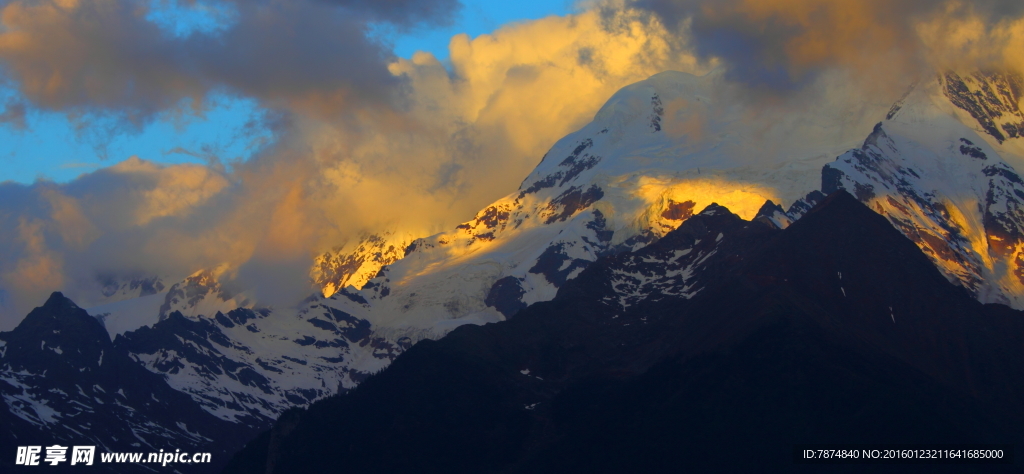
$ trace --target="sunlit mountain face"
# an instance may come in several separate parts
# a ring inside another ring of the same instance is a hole
[[[791,450],[800,443],[994,443],[1023,449],[1024,277],[1024,78],[1019,71],[1024,9],[1012,2],[865,2],[846,6],[820,0],[724,4],[684,0],[590,4],[576,13],[508,25],[476,38],[454,36],[444,62],[425,52],[395,58],[386,36],[450,25],[459,4],[445,0],[390,5],[302,0],[288,4],[202,2],[142,6],[111,2],[9,3],[0,8],[0,62],[10,95],[0,126],[31,128],[33,109],[64,116],[84,133],[111,122],[140,133],[154,123],[194,126],[218,96],[245,101],[260,112],[230,139],[250,144],[243,159],[207,147],[188,165],[135,156],[63,182],[0,183],[0,323],[0,393],[4,400],[0,453],[14,453],[18,446],[92,443],[109,452],[209,451],[215,462],[177,472],[352,472],[414,470],[459,472],[647,471],[678,468],[796,471]],[[203,14],[202,28],[176,30],[170,12]],[[126,463],[110,472],[151,472],[145,463]],[[747,456],[730,455],[731,442],[749,447]],[[340,450],[345,459],[314,454]]]

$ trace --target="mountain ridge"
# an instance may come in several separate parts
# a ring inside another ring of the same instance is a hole
[[[753,221],[741,225],[747,230],[728,234],[726,221],[699,214],[668,236],[661,254],[671,259],[678,250],[695,252],[695,234],[720,235],[718,268],[706,271],[710,286],[692,297],[674,296],[623,309],[603,301],[616,287],[592,284],[624,269],[635,274],[629,262],[648,258],[647,272],[665,269],[656,243],[634,254],[605,257],[567,285],[555,300],[534,304],[509,321],[482,326],[463,326],[438,341],[421,340],[381,374],[370,378],[352,392],[315,403],[303,413],[291,414],[289,433],[277,432],[277,453],[269,453],[266,433],[240,453],[225,472],[263,472],[259,459],[275,458],[275,472],[331,467],[339,472],[362,472],[368,469],[470,470],[476,472],[554,472],[572,467],[601,470],[665,468],[677,462],[708,468],[744,466],[770,470],[793,470],[790,440],[808,442],[913,442],[1018,441],[1022,379],[1013,369],[1023,362],[1019,344],[1024,328],[1020,313],[996,314],[947,281],[918,248],[880,217],[840,190],[783,232]],[[899,288],[925,290],[918,294],[900,291],[907,301],[891,303],[898,320],[862,289],[884,285],[857,274],[886,275]],[[814,389],[862,406],[867,418],[813,398]],[[745,235],[766,242],[749,253],[732,254],[722,245],[731,239],[743,240]],[[345,446],[360,456],[327,460],[311,455],[326,444]],[[977,323],[979,314],[982,324],[923,325],[936,317]],[[787,441],[765,440],[751,444],[777,422],[774,431]],[[720,459],[739,445],[753,454],[749,457]],[[773,405],[791,395],[809,402],[805,410],[794,404]],[[868,257],[858,250],[877,246],[889,255]],[[795,263],[786,250],[814,248]],[[833,264],[842,264],[848,288],[841,286]],[[757,376],[744,364],[776,374],[778,378]],[[838,370],[847,376],[819,376],[819,369]],[[676,393],[695,404],[669,404]],[[657,420],[664,417],[692,422],[665,425]],[[912,308],[933,298],[938,300],[917,313]],[[727,415],[727,409],[740,410],[749,420]],[[757,402],[762,389],[772,404]],[[887,426],[888,434],[875,433],[876,426]],[[992,359],[1005,351],[1011,360]],[[933,327],[924,337],[914,331]],[[889,333],[907,325],[910,332]],[[984,377],[975,370],[987,366]]]
[[[94,445],[101,451],[122,452],[155,451],[170,447],[212,453],[215,462],[197,468],[197,472],[217,472],[230,454],[239,448],[256,431],[217,419],[205,411],[188,396],[168,386],[161,376],[148,371],[130,358],[128,352],[114,344],[100,323],[59,292],[54,292],[42,306],[35,309],[12,331],[0,333],[0,392],[8,409],[0,413],[4,421],[0,441],[6,455],[0,462],[6,469],[13,469],[15,447],[29,445]],[[149,472],[145,467],[127,464],[107,467],[109,472]]]

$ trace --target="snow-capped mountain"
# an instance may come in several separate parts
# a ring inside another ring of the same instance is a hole
[[[210,468],[215,473],[227,455],[260,430],[265,429],[284,410],[351,388],[371,373],[380,370],[411,344],[406,339],[393,344],[372,335],[369,323],[337,309],[336,299],[312,296],[298,308],[274,311],[254,306],[223,289],[210,272],[199,272],[172,286],[169,291],[105,306],[123,306],[122,322],[135,324],[158,313],[158,321],[122,332],[109,325],[111,313],[92,316],[59,293],[28,315],[14,331],[0,334],[0,392],[8,408],[0,413],[5,429],[0,440],[4,446],[59,443],[95,444],[104,452],[137,452],[172,447],[192,451],[213,452],[217,460]],[[333,297],[360,298],[343,290]],[[144,468],[125,466],[123,472],[148,471]],[[153,311],[133,314],[132,301],[137,309]],[[186,316],[179,309],[191,310]]]
[[[918,84],[897,102],[867,99],[852,109],[848,100],[827,100],[847,93],[839,84],[820,100],[800,107],[767,105],[737,93],[718,71],[702,76],[667,71],[618,91],[586,126],[556,143],[518,188],[450,231],[420,239],[395,231],[380,232],[318,256],[310,274],[319,291],[293,307],[266,307],[255,296],[222,287],[223,268],[199,271],[179,281],[163,277],[148,284],[112,283],[112,299],[89,309],[131,359],[164,379],[219,419],[253,428],[265,427],[286,409],[351,389],[421,339],[442,337],[459,326],[509,320],[530,304],[549,300],[600,257],[640,249],[672,232],[699,211],[715,203],[743,218],[786,228],[841,187],[887,218],[930,257],[949,279],[969,289],[980,301],[1024,305],[1024,213],[1024,183],[1015,171],[1024,167],[1019,77],[992,74],[944,75]],[[697,238],[671,255],[634,254],[609,281],[615,295],[603,303],[621,310],[666,296],[694,296],[708,285],[701,275],[734,244],[727,233]],[[642,258],[664,259],[668,272],[649,273]]]
[[[367,375],[381,369],[411,343],[407,340],[388,341],[373,334],[370,323],[341,309],[362,305],[360,297],[343,289],[329,298],[313,295],[296,307],[275,309],[259,306],[243,296],[226,291],[211,272],[198,272],[171,287],[158,305],[158,322],[116,335],[115,344],[126,349],[134,360],[153,372],[163,375],[171,386],[191,396],[205,409],[221,419],[254,427],[262,427],[284,410],[353,387]]]
[[[963,77],[948,72],[936,81],[920,85],[893,107],[884,120],[877,125],[861,147],[844,153],[822,170],[822,191],[828,193],[844,187],[877,212],[884,215],[931,258],[947,277],[968,289],[982,302],[998,302],[1017,308],[1024,308],[1024,182],[1016,171],[1024,166],[1024,144],[1019,136],[1024,124],[1019,105],[1024,93],[1024,83],[1017,75],[979,74]]]
[[[461,324],[500,321],[531,303],[552,299],[558,288],[601,255],[641,247],[672,230],[698,210],[715,201],[748,219],[755,217],[766,201],[794,203],[819,186],[821,167],[843,151],[862,142],[864,134],[891,105],[866,102],[861,109],[815,121],[808,116],[829,114],[830,103],[816,104],[796,116],[779,118],[768,113],[752,117],[750,105],[732,96],[733,90],[718,72],[699,77],[683,73],[665,72],[621,90],[599,111],[591,123],[556,143],[516,191],[480,211],[475,218],[451,231],[412,242],[404,258],[386,266],[360,290],[373,310],[365,318],[388,337],[435,338]]]
[[[35,445],[95,445],[100,452],[127,452],[156,451],[170,447],[184,450],[212,452],[216,458],[216,465],[206,466],[212,472],[255,431],[250,427],[241,427],[210,415],[186,395],[168,386],[163,377],[146,370],[129,357],[123,347],[112,342],[100,323],[59,293],[54,293],[45,304],[31,312],[12,332],[0,333],[0,393],[7,408],[0,413],[3,428],[0,439],[5,455],[0,466],[10,466],[16,446]],[[109,472],[152,472],[138,466],[110,466]]]
[[[1024,416],[1024,345],[1024,313],[999,305],[983,305],[946,279],[914,243],[845,191],[836,191],[783,231],[761,222],[744,221],[721,206],[710,206],[647,248],[601,258],[559,289],[555,300],[532,305],[509,320],[483,326],[464,325],[437,341],[422,341],[352,391],[290,413],[236,455],[224,473],[355,472],[666,472],[684,466],[699,472],[820,472],[822,466],[794,464],[794,446],[803,443],[1011,443],[1019,450]],[[959,472],[977,466],[977,472],[1018,472],[1018,465],[908,465],[872,466],[890,472]],[[316,454],[340,447],[356,454],[332,458]]]
[[[861,146],[846,152],[822,168],[821,189],[825,194],[844,188],[886,218],[924,251],[950,280],[963,286],[982,302],[1004,303],[1018,309],[1024,307],[1024,184],[1017,170],[1024,169],[1023,114],[1019,106],[1024,95],[1024,79],[1017,75],[1001,73],[977,73],[961,75],[949,72],[911,88],[876,124]],[[824,196],[813,193],[794,203],[787,212],[772,202],[760,211],[761,217],[784,229]]]
[[[716,201],[748,219],[755,217],[767,199],[790,203],[818,185],[821,165],[864,138],[855,126],[822,133],[822,123],[796,119],[781,123],[768,116],[744,121],[745,109],[732,101],[728,85],[716,74],[699,77],[670,71],[624,89],[610,100],[591,124],[558,142],[516,191],[480,211],[475,218],[446,233],[410,241],[397,232],[369,235],[351,249],[345,247],[318,257],[312,275],[327,298],[315,296],[293,308],[262,308],[258,303],[219,288],[216,276],[200,272],[170,287],[159,307],[160,323],[123,336],[128,341],[148,341],[130,345],[133,356],[220,417],[259,424],[286,409],[355,386],[364,376],[385,366],[406,347],[420,339],[440,337],[459,325],[502,321],[530,303],[552,299],[559,288],[600,256],[641,247],[679,226],[696,211]],[[788,141],[767,151],[763,143],[797,133],[818,137],[814,140]],[[682,125],[709,114],[700,134]],[[864,111],[864,128],[874,119]],[[888,104],[877,104],[879,114],[888,109]],[[376,276],[357,288],[371,273]]]
[[[226,271],[226,266],[211,270],[201,270],[167,287],[163,283],[163,279],[155,277],[140,281],[153,282],[157,284],[141,286],[138,296],[128,298],[112,297],[88,308],[88,312],[99,320],[108,331],[111,337],[146,326],[150,326],[165,318],[174,311],[182,311],[188,315],[213,314],[220,310],[229,311],[233,309],[251,307],[251,302],[243,297],[238,297],[222,289],[218,277]],[[121,289],[134,289],[140,279],[134,279],[129,282],[121,285]]]
[[[601,255],[640,248],[666,234],[699,210],[715,201],[746,219],[762,218],[784,228],[825,197],[817,188],[830,192],[841,186],[868,200],[862,189],[876,189],[871,207],[886,214],[930,255],[941,255],[927,243],[949,242],[950,248],[968,248],[947,233],[921,233],[928,226],[908,227],[893,210],[883,189],[904,189],[937,202],[969,202],[970,196],[987,196],[989,184],[969,185],[962,178],[963,170],[939,163],[928,147],[946,151],[944,158],[954,164],[1013,167],[999,158],[1000,153],[1014,158],[1018,140],[989,136],[994,146],[978,135],[982,122],[956,105],[982,93],[951,99],[950,75],[918,85],[896,103],[877,103],[838,118],[827,101],[784,118],[768,114],[751,118],[747,105],[731,96],[728,84],[716,72],[700,77],[669,71],[628,87],[613,96],[589,125],[557,142],[516,191],[490,205],[452,231],[412,241],[394,232],[368,236],[354,246],[320,256],[312,275],[329,299],[315,297],[296,308],[258,308],[255,302],[220,290],[213,275],[198,273],[171,287],[159,308],[161,319],[178,310],[187,320],[200,321],[230,342],[205,345],[218,354],[206,356],[152,344],[136,355],[150,368],[178,381],[171,384],[190,393],[220,416],[271,418],[286,407],[354,386],[361,377],[386,365],[403,347],[420,339],[439,337],[461,324],[502,321],[531,303],[552,299],[559,288]],[[900,165],[920,174],[913,186],[878,183],[891,178],[862,176],[852,168],[836,180],[846,161],[872,153],[895,153],[883,134],[919,132],[899,155]],[[345,343],[360,350],[332,347],[329,325],[337,325],[330,311],[337,311],[369,329]],[[235,381],[226,369],[220,375],[201,368],[223,358],[262,376],[269,390]],[[956,274],[936,260],[951,278],[974,274],[976,294],[988,302],[977,281],[987,281],[981,265],[969,266],[969,255],[961,258],[968,266]],[[242,324],[225,325],[235,309],[258,317],[258,334]],[[990,100],[976,107],[992,120],[1006,122]],[[961,145],[993,157],[985,161],[961,152]],[[971,83],[977,89],[987,84],[999,76],[977,76]],[[188,338],[202,348],[205,331],[190,331]],[[174,361],[194,369],[169,373]],[[288,358],[323,363],[313,366],[290,362]],[[359,344],[378,348],[368,358]],[[958,215],[972,215],[964,203]],[[999,102],[1005,110],[1013,97]],[[1006,178],[995,186],[1014,184]],[[294,341],[314,341],[305,347]],[[1012,197],[1012,185],[1003,194]]]

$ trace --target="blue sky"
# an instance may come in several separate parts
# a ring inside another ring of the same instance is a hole
[[[138,130],[129,130],[110,119],[99,117],[87,117],[85,121],[73,122],[61,113],[28,110],[23,130],[10,124],[0,124],[0,181],[13,181],[28,184],[40,179],[65,182],[102,167],[109,166],[135,155],[141,158],[168,164],[187,163],[208,163],[208,156],[217,156],[224,162],[247,158],[273,136],[267,131],[253,132],[245,127],[262,113],[255,101],[227,96],[214,97],[215,104],[203,116],[189,118],[183,123],[167,119],[155,121]],[[508,23],[570,13],[573,2],[569,0],[500,2],[480,0],[462,0],[463,7],[451,26],[431,29],[422,28],[402,35],[389,35],[388,39],[393,42],[396,55],[409,58],[417,50],[429,51],[442,60],[446,58],[449,40],[454,34],[467,33],[472,37],[491,32]],[[164,12],[149,18],[180,35],[198,29],[216,29],[218,24],[207,17],[177,12]],[[9,86],[0,85],[0,104],[8,104],[19,98],[17,92]]]
[[[571,11],[573,2],[569,0],[524,0],[510,1],[462,0],[463,7],[455,24],[448,28],[426,30],[400,36],[395,39],[395,51],[398,56],[409,58],[417,50],[429,51],[439,58],[444,59],[448,57],[447,49],[450,38],[458,33],[466,33],[474,37],[494,31],[505,24],[517,21],[537,19],[552,15],[565,15]]]

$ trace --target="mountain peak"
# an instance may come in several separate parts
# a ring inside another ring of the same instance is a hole
[[[917,254],[917,247],[889,223],[887,219],[873,211],[844,189],[839,189],[831,194],[791,225],[792,231],[789,236],[799,236],[807,243],[814,243],[818,245],[831,245],[854,246],[867,253],[871,253],[870,247],[884,243],[884,249],[876,249],[878,253],[896,253]],[[938,270],[922,254],[914,258],[922,265],[938,274]],[[864,235],[871,235],[872,239],[864,239]]]
[[[74,302],[65,296],[59,291],[54,291],[49,297],[42,307],[43,308],[51,311],[65,309],[67,310],[80,309]]]
[[[4,333],[4,339],[11,345],[25,345],[36,358],[41,354],[49,354],[44,357],[58,357],[66,348],[73,348],[97,352],[111,346],[111,340],[100,322],[60,292],[53,292],[43,305],[32,310],[15,329],[8,333]],[[46,342],[41,347],[39,341]]]
[[[827,195],[824,199],[805,214],[804,218],[827,209],[827,213],[841,213],[852,212],[867,215],[880,216],[872,211],[860,202],[844,188],[839,189]]]
[[[201,450],[213,453],[214,464],[253,434],[251,428],[232,424],[207,412],[187,395],[171,387],[160,374],[153,374],[129,356],[125,350],[113,344],[102,324],[60,292],[53,292],[42,307],[35,308],[12,332],[0,333],[0,396],[5,400],[6,412],[0,412],[4,427],[0,435],[0,444],[95,444],[116,452],[171,445],[195,451]],[[0,460],[0,471],[9,472],[12,458]],[[141,472],[129,466],[116,472]],[[209,468],[194,472],[215,472],[216,464]]]
[[[732,212],[727,208],[718,204],[713,202],[706,207],[697,215],[712,216],[724,214],[732,214]]]

